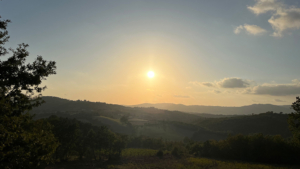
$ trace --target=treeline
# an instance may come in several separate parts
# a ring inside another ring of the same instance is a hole
[[[199,118],[195,124],[204,128],[214,131],[225,132],[233,134],[240,134],[247,135],[251,134],[260,133],[267,135],[280,135],[286,138],[293,136],[289,129],[289,125],[287,121],[289,117],[287,114],[282,114],[270,112],[252,115],[234,117],[218,118]]]
[[[121,153],[124,148],[141,148],[158,150],[179,151],[178,156],[183,156],[185,152],[198,157],[218,158],[219,159],[245,161],[249,162],[266,163],[291,164],[298,164],[300,156],[300,145],[298,141],[285,139],[281,136],[272,136],[260,134],[248,135],[235,135],[219,141],[213,140],[202,142],[195,141],[186,137],[182,142],[166,141],[162,139],[151,138],[143,136],[138,137],[121,135],[111,132],[108,128],[104,127],[94,126],[88,123],[81,122],[75,119],[71,119],[54,116],[52,116],[47,119],[43,119],[53,125],[52,131],[59,143],[53,157],[56,160],[62,161],[70,159],[70,157],[75,157],[79,159],[86,159],[101,162],[121,159]]]
[[[168,150],[170,151],[174,149],[174,147],[177,147],[184,148],[185,146],[184,142],[170,141],[166,141],[160,138],[161,139],[147,137],[143,136],[138,136],[140,137],[131,137],[128,139],[126,148],[141,148],[146,149],[163,150]]]
[[[183,142],[170,141],[166,141],[162,139],[153,138],[142,136],[135,137],[135,136],[128,137],[127,135],[122,135],[115,133],[111,131],[106,127],[95,126],[89,123],[84,123],[74,119],[59,117],[53,115],[46,119],[41,119],[38,121],[44,121],[44,123],[49,123],[52,125],[51,130],[58,142],[58,146],[55,151],[52,158],[56,161],[67,161],[71,159],[74,160],[74,158],[80,160],[94,160],[100,162],[105,162],[117,160],[121,159],[121,153],[124,148],[139,148],[146,149],[161,150],[176,151],[177,156],[181,156],[184,152],[188,152],[185,147],[187,145]]]
[[[123,136],[112,132],[106,127],[93,126],[89,123],[83,123],[75,119],[71,119],[59,117],[53,115],[44,121],[46,121],[53,125],[52,131],[59,143],[59,145],[56,150],[54,154],[54,160],[64,161],[68,160],[70,157],[75,156],[81,159],[85,158],[102,162],[109,160],[116,160],[120,158],[122,149],[124,149],[126,144],[127,136]]]
[[[159,150],[159,149],[168,150],[172,150],[173,147],[185,147],[183,142],[170,141],[166,141],[160,138],[159,139],[142,136],[135,137],[135,136],[128,137],[127,135],[121,135],[110,131],[107,127],[103,126],[95,126],[89,123],[84,123],[74,119],[59,117],[53,115],[43,121],[48,122],[52,125],[52,132],[56,138],[59,144],[54,155],[55,159],[60,160],[67,160],[72,156],[76,156],[80,159],[87,158],[94,159],[98,161],[100,160],[119,159],[122,149],[127,148],[141,148]],[[100,155],[99,152],[105,153]]]
[[[187,147],[190,153],[198,157],[202,157],[215,158],[229,160],[235,160],[251,162],[264,163],[290,164],[299,164],[300,154],[300,145],[298,141],[292,140],[287,140],[280,136],[271,136],[260,134],[255,134],[253,135],[240,135],[230,136],[226,139],[218,141],[213,140],[205,141],[204,143],[196,142],[191,142]]]

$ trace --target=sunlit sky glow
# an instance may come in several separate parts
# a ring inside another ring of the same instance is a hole
[[[77,99],[127,105],[146,103],[179,103],[189,105],[203,105],[236,106],[255,104],[271,104],[290,105],[300,93],[300,47],[300,1],[290,0],[230,0],[226,1],[216,0],[131,0],[121,1],[75,0],[69,1],[53,0],[49,1],[31,0],[24,1],[10,0],[2,0],[0,4],[0,14],[2,18],[12,20],[8,28],[11,37],[7,46],[15,48],[19,43],[29,43],[30,62],[38,55],[42,55],[46,60],[53,60],[57,62],[57,75],[49,77],[45,83],[48,88],[43,95],[62,97],[73,100]],[[150,69],[155,73],[155,77],[150,79],[147,75]]]
[[[152,71],[149,71],[147,74],[147,75],[149,78],[153,78],[155,75],[156,74]]]

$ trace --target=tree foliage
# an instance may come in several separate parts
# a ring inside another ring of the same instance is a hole
[[[102,162],[109,160],[115,160],[121,158],[121,152],[125,147],[127,141],[127,137],[116,134],[112,132],[106,127],[94,126],[88,123],[83,123],[75,119],[71,120],[71,119],[54,116],[50,116],[47,120],[49,122],[54,126],[53,132],[59,141],[60,145],[57,149],[56,154],[56,159],[61,160],[68,160],[69,157],[73,155],[77,156],[81,159],[85,158]]]
[[[296,101],[290,106],[296,111],[289,114],[288,124],[289,122],[289,127],[291,131],[293,134],[294,139],[299,142],[300,140],[300,97],[296,97]]]
[[[43,80],[50,75],[56,73],[55,70],[56,69],[55,62],[47,62],[40,56],[32,63],[26,63],[26,59],[29,55],[27,49],[28,45],[23,43],[19,45],[16,49],[7,49],[4,45],[9,39],[7,28],[7,24],[11,21],[7,20],[0,20],[0,57],[6,56],[11,53],[11,55],[6,60],[0,59],[0,168],[10,169],[13,168],[34,168],[44,162],[50,162],[53,154],[57,146],[57,143],[55,138],[51,131],[51,126],[43,120],[33,121],[32,116],[27,113],[34,107],[38,106],[43,102],[40,98],[41,92],[47,87],[40,86]]]
[[[291,164],[299,163],[300,154],[299,156],[300,147],[299,144],[294,144],[296,143],[285,139],[280,136],[264,136],[263,134],[245,135],[238,134],[240,135],[230,136],[227,139],[218,141],[212,140],[201,143],[198,142],[188,146],[190,153],[202,157],[217,158],[229,160],[236,160],[253,162],[266,163]]]

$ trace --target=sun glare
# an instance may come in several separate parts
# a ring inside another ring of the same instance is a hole
[[[153,71],[149,71],[147,74],[147,75],[149,78],[153,78],[155,75]]]

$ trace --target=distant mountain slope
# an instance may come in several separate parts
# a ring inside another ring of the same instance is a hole
[[[239,116],[228,118],[215,118],[199,119],[195,124],[204,128],[215,131],[225,132],[229,132],[235,134],[243,134],[248,135],[246,134],[261,133],[267,135],[280,135],[284,137],[291,137],[292,135],[288,127],[288,116],[287,114],[269,113],[262,113],[262,114],[247,116]]]
[[[254,105],[239,107],[196,106],[193,108],[204,108],[206,113],[219,114],[239,114],[239,116],[229,115],[212,115],[200,113],[196,114],[185,113],[180,111],[162,110],[167,107],[160,107],[161,109],[156,108],[152,105],[143,105],[146,107],[129,107],[99,102],[79,101],[73,101],[56,97],[43,97],[46,103],[32,110],[31,113],[36,114],[35,119],[46,118],[52,115],[71,119],[75,119],[98,126],[106,126],[115,132],[123,134],[161,138],[168,140],[182,140],[185,136],[194,140],[203,141],[213,139],[217,140],[226,138],[228,133],[235,134],[241,133],[245,134],[260,133],[272,135],[280,134],[285,137],[290,137],[291,135],[288,129],[287,118],[287,114],[269,113],[258,114],[261,112],[271,111],[278,112],[286,112],[282,110],[290,110],[283,106],[265,105]],[[124,116],[129,116],[129,120],[133,125],[120,124],[120,118]],[[189,107],[191,106],[175,105],[178,107]],[[253,113],[257,115],[244,115]],[[193,109],[189,109],[191,113]],[[164,106],[168,104],[161,104]],[[281,109],[274,109],[280,107]]]
[[[109,117],[115,119],[120,119],[122,116],[127,115],[132,119],[141,119],[149,121],[161,120],[170,121],[190,122],[194,121],[200,117],[196,115],[184,112],[164,110],[153,108],[135,108],[118,105],[112,104],[108,104],[100,102],[78,101],[73,101],[59,98],[47,96],[42,98],[47,102],[32,110],[31,113],[36,114],[39,116],[43,116],[43,114],[51,114],[55,113],[57,115],[64,113],[73,114],[86,113],[93,114],[93,116],[100,116]]]
[[[177,111],[195,113],[202,113],[218,115],[216,114],[230,115],[249,115],[253,113],[256,114],[263,113],[268,111],[288,113],[292,112],[292,110],[288,108],[291,106],[280,106],[268,104],[255,104],[247,106],[237,107],[229,107],[211,106],[193,105],[187,106],[189,105],[176,104],[168,103],[164,103],[152,104],[146,103],[144,104],[134,105],[130,107],[151,107],[173,111]]]

